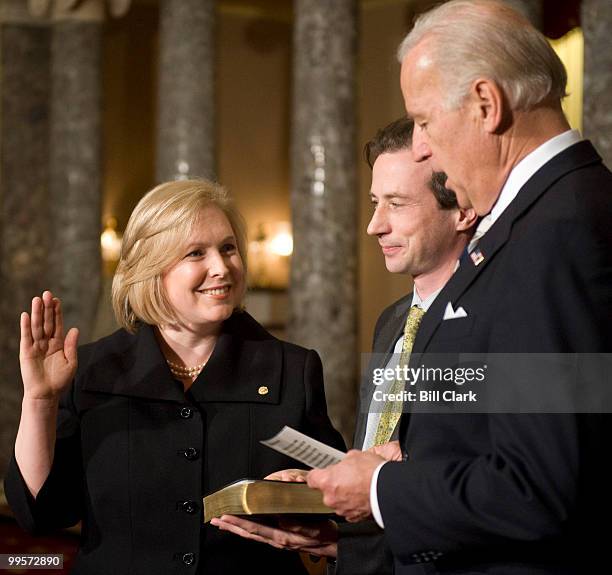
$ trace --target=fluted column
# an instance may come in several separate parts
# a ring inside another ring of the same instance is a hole
[[[530,21],[536,28],[540,29],[542,28],[543,0],[502,0],[507,4],[511,6],[516,10],[520,12],[530,20]]]
[[[0,399],[0,479],[11,452],[19,417],[22,392],[18,361],[20,311],[28,309],[32,297],[46,286],[45,272],[48,214],[47,202],[48,184],[48,117],[50,46],[50,34],[47,22],[32,17],[27,11],[27,4],[21,0],[0,0]]]
[[[318,351],[323,359],[328,403],[333,420],[346,437],[351,437],[352,433],[358,367],[356,325],[357,212],[355,98],[356,4],[354,0],[295,0],[292,147],[292,182],[291,199],[294,240],[290,292],[290,335],[294,341]]]
[[[591,139],[608,167],[612,169],[612,40],[610,33],[612,26],[612,3],[608,0],[582,0],[581,19],[584,37],[584,78],[583,101],[583,124],[585,136]]]
[[[156,176],[158,181],[195,177],[215,177],[215,145],[214,70],[215,52],[214,48],[215,0],[160,0],[160,48],[159,63],[157,161]]]
[[[100,246],[101,214],[101,28],[105,7],[101,0],[87,0],[83,3],[69,2],[55,2],[52,9],[52,72],[49,216],[51,231],[49,258],[50,285],[62,300],[66,327],[77,326],[81,333],[81,343],[88,341],[92,332],[98,302],[101,278]]]

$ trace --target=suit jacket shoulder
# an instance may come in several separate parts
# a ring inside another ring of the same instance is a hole
[[[375,326],[373,337],[372,348],[372,352],[385,352],[390,350],[381,349],[389,344],[389,338],[397,331],[399,325],[403,330],[403,325],[412,301],[413,294],[411,293],[399,299],[384,309],[379,316]]]
[[[395,322],[398,316],[405,315],[409,309],[413,295],[412,292],[400,298],[385,308],[380,314],[375,325],[374,334],[374,340],[383,328],[391,322]]]

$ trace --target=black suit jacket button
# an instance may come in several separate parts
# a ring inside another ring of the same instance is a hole
[[[184,454],[185,458],[191,461],[196,460],[199,456],[199,450],[193,447],[189,447],[184,450],[183,454]]]
[[[188,566],[192,565],[195,561],[195,554],[190,552],[191,553],[184,553],[181,558],[183,563]]]
[[[180,411],[180,416],[184,419],[188,419],[192,417],[193,413],[193,409],[190,407],[182,407]]]
[[[185,512],[189,514],[193,514],[197,512],[198,510],[198,504],[194,501],[189,501],[189,500],[181,503],[181,509]]]

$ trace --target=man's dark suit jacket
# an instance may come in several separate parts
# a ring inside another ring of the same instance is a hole
[[[393,558],[384,538],[384,533],[373,520],[356,523],[345,523],[339,524],[338,552],[335,570],[330,571],[336,575],[384,575],[393,573]],[[412,292],[385,309],[378,319],[375,327],[372,346],[373,354],[362,378],[358,410],[356,421],[353,448],[362,450],[364,442],[369,408],[374,390],[372,374],[375,368],[382,368],[386,366],[398,339],[403,332],[407,316],[412,300]],[[392,435],[392,440],[397,439],[399,426]]]
[[[43,532],[82,521],[82,540],[74,572],[88,575],[217,573],[240,574],[259,569],[272,573],[304,572],[298,555],[239,538],[202,523],[202,495],[243,477],[260,478],[274,471],[295,466],[294,461],[258,443],[278,432],[283,425],[289,425],[340,449],[344,444],[327,417],[320,359],[316,353],[275,339],[245,312],[227,319],[209,362],[186,394],[170,373],[150,325],[142,325],[135,336],[121,330],[108,337],[80,348],[78,372],[70,392],[62,399],[53,469],[35,501],[31,498],[13,458],[5,483],[7,498],[21,525],[29,531]]]
[[[612,432],[607,414],[414,414],[401,417],[400,441],[409,461],[384,464],[378,479],[378,498],[385,525],[385,536],[395,558],[396,573],[422,573],[414,564],[433,556],[422,554],[428,551],[444,553],[428,572],[455,573],[551,574],[595,572],[608,564],[612,483],[609,461]],[[413,350],[413,359],[418,352],[553,353],[611,352],[612,348],[612,177],[589,142],[579,142],[552,159],[531,178],[477,246],[485,259],[477,266],[468,257],[446,285],[422,321]],[[455,310],[462,306],[468,317],[443,321],[443,313],[449,301]]]

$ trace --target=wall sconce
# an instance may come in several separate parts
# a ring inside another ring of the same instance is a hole
[[[100,237],[101,252],[105,270],[112,274],[117,263],[120,257],[121,246],[122,242],[122,234],[117,232],[117,220],[113,217],[106,218],[106,220],[104,229]]]
[[[293,239],[291,231],[291,226],[289,222],[277,222],[270,225],[270,234],[269,249],[274,254],[287,257],[292,255],[293,249]]]
[[[259,223],[253,240],[249,242],[249,276],[251,288],[260,289],[286,289],[289,281],[289,259],[293,250],[293,241],[290,222],[272,222],[270,223]]]

